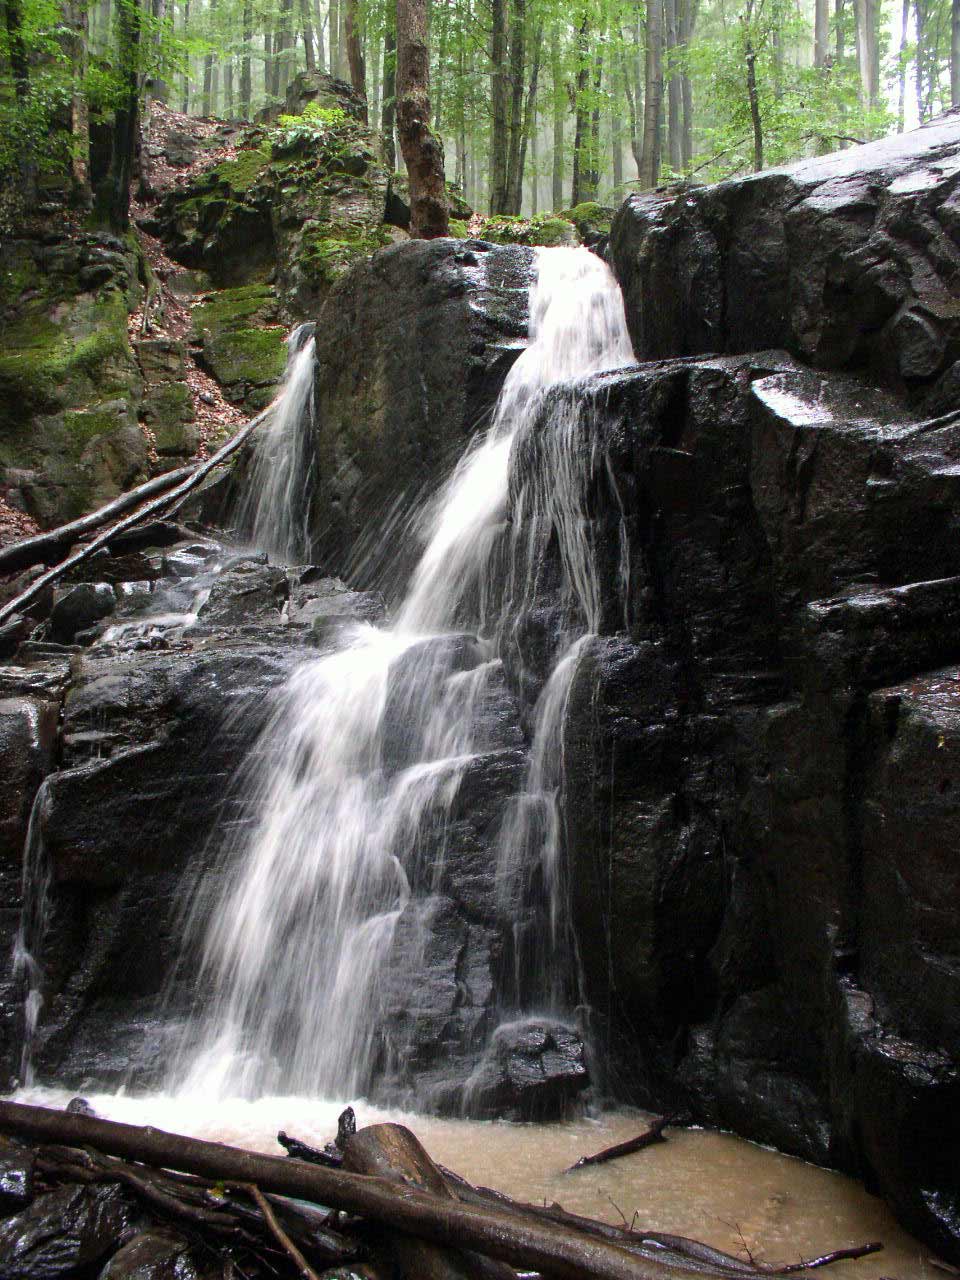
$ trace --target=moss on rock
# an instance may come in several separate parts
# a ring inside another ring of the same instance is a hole
[[[281,378],[286,361],[285,328],[276,324],[277,308],[273,290],[267,286],[249,285],[221,291],[210,296],[193,311],[194,338],[201,345],[201,361],[222,386],[228,399],[257,410],[272,397],[273,389]]]

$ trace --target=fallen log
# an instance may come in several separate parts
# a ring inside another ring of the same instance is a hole
[[[57,528],[0,548],[0,575],[6,575],[40,563],[50,564],[53,557],[66,551],[87,534],[98,529],[155,494],[167,491],[191,475],[199,463],[164,473],[119,496],[95,511]]]
[[[401,1125],[386,1123],[366,1127],[347,1137],[344,1143],[344,1168],[353,1172],[378,1176],[386,1180],[431,1193],[441,1200],[457,1202],[458,1198],[441,1171],[411,1131]],[[517,1280],[516,1273],[511,1267],[466,1250],[443,1248],[396,1231],[387,1231],[387,1240],[390,1255],[399,1265],[401,1272],[413,1280]]]
[[[667,1141],[663,1131],[672,1122],[673,1117],[668,1116],[656,1119],[645,1132],[634,1138],[604,1149],[594,1154],[582,1157],[571,1166],[564,1170],[565,1174],[581,1168],[605,1163],[639,1151],[653,1145]]]
[[[85,1146],[155,1167],[172,1168],[228,1182],[256,1183],[262,1191],[301,1198],[359,1215],[387,1227],[448,1247],[473,1250],[525,1270],[536,1270],[561,1280],[663,1280],[677,1270],[641,1260],[617,1244],[589,1237],[570,1228],[488,1206],[479,1206],[450,1200],[375,1176],[327,1169],[284,1157],[268,1156],[146,1128],[8,1102],[0,1102],[0,1130],[36,1141]]]
[[[60,578],[68,571],[111,542],[116,536],[185,497],[197,487],[213,469],[224,462],[243,445],[255,429],[273,411],[271,405],[237,432],[228,442],[209,459],[198,465],[186,479],[99,535],[66,559],[34,580],[26,590],[0,608],[0,625],[15,613],[20,612],[43,592],[45,588]]]

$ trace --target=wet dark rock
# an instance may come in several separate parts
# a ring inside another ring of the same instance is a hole
[[[960,1035],[956,1017],[956,884],[952,754],[960,652],[957,579],[960,574],[960,433],[952,421],[918,421],[901,403],[847,376],[812,374],[773,352],[759,355],[657,364],[596,379],[578,394],[590,541],[600,574],[602,634],[586,649],[573,686],[565,731],[566,819],[578,941],[593,1015],[613,1051],[607,1088],[657,1109],[674,1106],[809,1159],[839,1165],[881,1186],[903,1220],[945,1255],[957,1256],[955,1180],[960,1151],[955,1131],[931,1120],[955,1108]],[[539,686],[545,628],[520,626],[512,680],[521,693]],[[518,469],[540,466],[537,431],[515,457]],[[548,549],[541,580],[554,581]]]
[[[560,1023],[533,1019],[499,1026],[493,1036],[487,1054],[464,1089],[464,1103],[470,1113],[483,1117],[509,1117],[521,1120],[549,1121],[563,1118],[589,1083],[583,1041],[574,1030]]]
[[[232,627],[256,622],[260,624],[281,624],[281,612],[290,590],[286,573],[283,569],[261,563],[255,559],[242,559],[236,561],[219,574],[213,584],[206,602],[201,606],[198,615],[198,624],[203,627]]]
[[[917,131],[722,184],[631,196],[615,215],[608,252],[624,291],[634,346],[640,359],[754,350],[777,344],[822,368],[868,368],[878,382],[914,391],[931,386],[955,361],[960,324],[952,283],[960,258],[956,155],[960,137],[960,120],[950,114]]]
[[[211,647],[81,658],[64,709],[62,768],[49,778],[49,800],[41,830],[51,874],[52,923],[45,944],[46,1006],[37,1059],[39,1071],[77,1089],[91,1081],[118,1083],[133,1065],[144,1083],[156,1077],[166,1050],[157,1003],[178,955],[177,918],[195,873],[215,854],[211,835],[249,817],[231,781],[268,714],[271,694],[297,659],[298,648],[264,644],[255,636],[245,644],[209,641]]]
[[[156,1228],[136,1235],[116,1252],[100,1273],[99,1280],[197,1280],[200,1273],[191,1255],[189,1242],[177,1233],[166,1228]]]
[[[114,1253],[131,1233],[135,1212],[125,1193],[116,1185],[109,1186],[67,1186],[40,1196],[24,1211],[0,1222],[0,1275],[5,1280],[35,1280],[39,1277],[52,1277],[74,1273]]]
[[[376,581],[377,546],[356,544],[360,535],[375,527],[383,549],[396,550],[401,515],[457,460],[467,439],[489,412],[509,368],[526,343],[528,291],[534,251],[529,248],[440,240],[401,243],[358,265],[335,286],[318,320],[316,401],[318,490],[312,518],[317,540],[314,559],[346,568],[355,579],[346,553],[365,561],[361,585],[396,586],[396,566],[388,583]]]
[[[71,644],[79,632],[85,631],[112,613],[116,606],[116,597],[113,586],[109,583],[91,583],[87,582],[56,590],[50,619],[53,637],[57,642]]]
[[[301,579],[291,583],[288,611],[290,625],[309,628],[314,642],[322,646],[337,642],[346,630],[358,623],[376,624],[384,620],[385,604],[380,592],[359,592],[351,590],[339,578],[321,577],[315,580],[305,581]]]
[[[36,1156],[32,1149],[20,1146],[7,1139],[2,1139],[0,1143],[0,1212],[12,1212],[29,1204],[34,1196],[34,1171]]]

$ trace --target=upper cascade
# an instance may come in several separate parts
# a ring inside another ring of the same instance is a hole
[[[572,1016],[576,984],[567,933],[556,804],[563,777],[555,747],[579,653],[596,620],[596,594],[577,459],[582,446],[560,401],[558,420],[551,418],[550,393],[558,385],[633,361],[619,290],[607,266],[586,249],[541,249],[530,300],[530,343],[509,372],[487,432],[470,446],[452,475],[412,522],[425,547],[391,627],[355,626],[342,636],[343,648],[300,667],[288,682],[245,772],[254,830],[247,840],[225,850],[226,884],[210,917],[201,894],[191,929],[203,935],[202,986],[217,993],[212,1005],[188,1031],[176,1072],[176,1087],[228,1095],[291,1091],[343,1097],[367,1091],[387,1061],[403,1058],[403,1045],[383,1029],[379,1002],[399,930],[415,936],[407,1002],[415,1005],[416,952],[427,945],[426,923],[447,855],[451,815],[462,779],[478,756],[491,749],[489,703],[504,678],[500,647],[533,588],[538,552],[555,524],[561,531],[573,622],[558,639],[552,669],[536,707],[530,756],[502,813],[495,872],[503,917],[508,921],[520,900],[533,901],[528,939],[515,941],[518,956],[534,947],[539,962],[498,993],[502,1017],[530,1010]],[[278,412],[262,451],[273,473],[257,485],[270,504],[290,505],[294,473],[305,457],[291,412],[310,342],[290,367],[290,409]],[[547,470],[536,469],[511,493],[511,459],[524,433],[543,430],[548,435]],[[441,834],[432,867],[424,869],[426,830]]]

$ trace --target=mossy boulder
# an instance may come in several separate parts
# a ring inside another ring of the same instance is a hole
[[[199,347],[197,358],[220,384],[229,399],[253,411],[263,408],[272,397],[274,389],[282,376],[286,360],[285,327],[277,323],[278,309],[272,288],[264,285],[248,285],[213,293],[196,307],[193,314],[193,338]]]
[[[382,228],[390,178],[384,164],[380,135],[359,122],[357,105],[349,88],[325,75],[298,77],[300,110],[311,100],[337,110],[333,119],[298,118],[299,128],[285,123],[249,130],[244,148],[233,159],[224,161],[168,194],[146,225],[163,240],[171,255],[186,266],[208,271],[215,285],[227,289],[274,280],[282,319],[290,324],[316,312],[331,284],[352,261],[392,241]]]
[[[7,242],[0,251],[0,312],[4,335],[0,364],[0,479],[16,488],[21,502],[43,524],[54,524],[78,515],[122,491],[146,472],[147,444],[135,421],[141,387],[140,376],[127,335],[128,314],[138,295],[138,262],[130,243],[108,235],[83,234],[47,244],[27,240]]]
[[[477,238],[496,244],[513,244],[549,247],[568,245],[574,246],[580,243],[576,229],[570,221],[560,216],[538,215],[530,219],[508,215],[496,215],[484,219],[479,230],[476,234]]]
[[[145,426],[159,459],[153,468],[158,471],[175,465],[196,453],[200,440],[190,388],[186,381],[187,355],[184,343],[168,338],[143,339],[136,344],[136,354],[144,382],[144,389],[139,412],[140,420]]]
[[[614,212],[612,207],[604,206],[597,202],[588,201],[564,211],[557,216],[571,223],[575,226],[581,241],[585,244],[592,245],[609,235]]]

